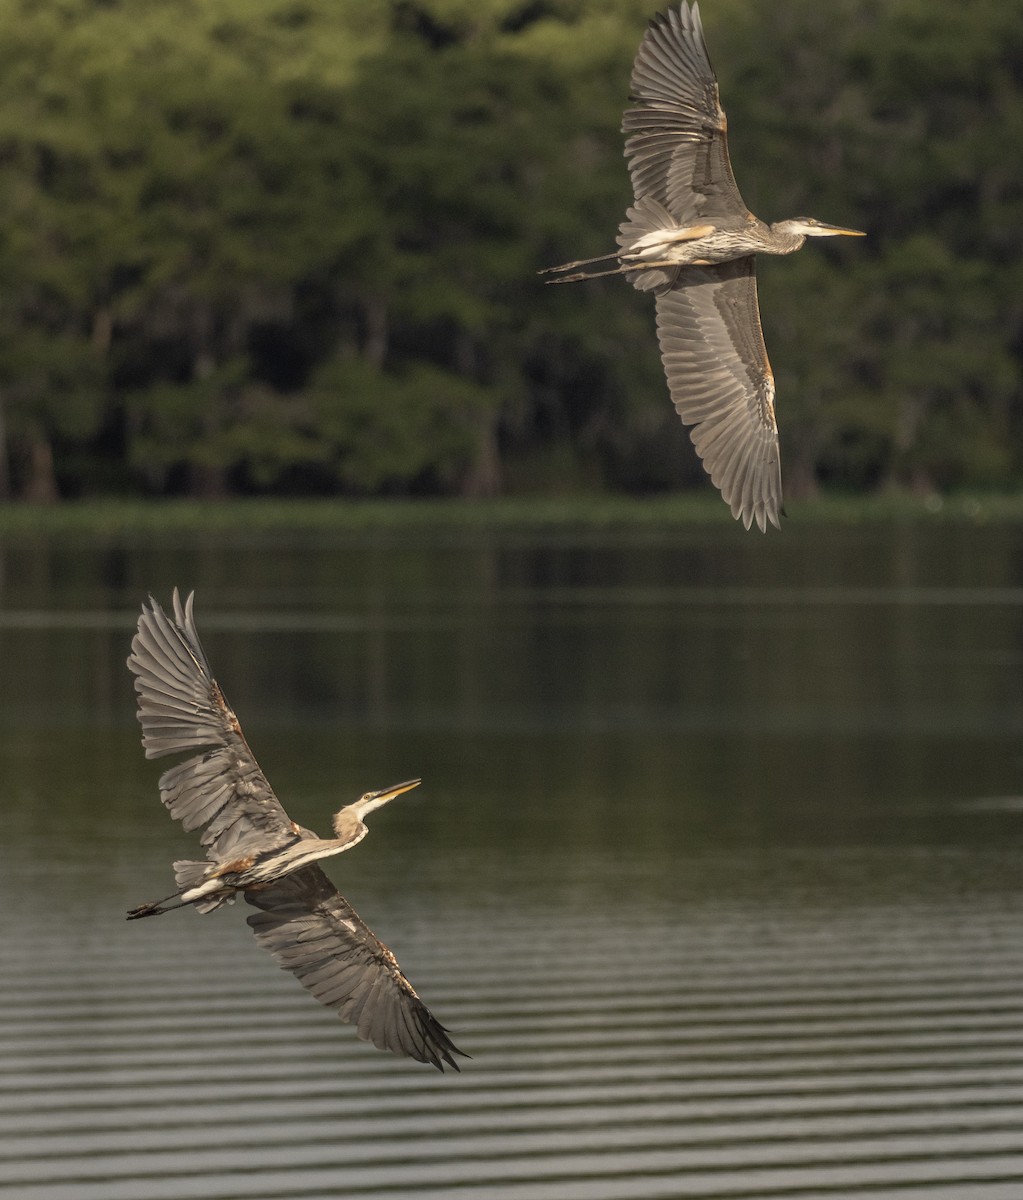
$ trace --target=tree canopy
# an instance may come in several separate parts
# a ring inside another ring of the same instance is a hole
[[[700,469],[666,396],[649,300],[615,278],[573,288],[544,288],[540,267],[609,250],[630,196],[619,131],[633,53],[656,4],[641,0],[0,0],[0,496],[43,500],[94,494],[486,494],[590,488],[649,490],[689,486]],[[761,297],[790,488],[1018,486],[1023,475],[1023,407],[1020,403],[1023,183],[1011,152],[1023,132],[1023,1],[788,0],[783,7],[705,0],[702,15],[726,110],[736,175],[747,203],[766,220],[806,213],[869,231],[854,247],[812,246],[794,258],[762,265]]]

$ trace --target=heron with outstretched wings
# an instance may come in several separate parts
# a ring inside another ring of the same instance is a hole
[[[365,837],[368,813],[421,783],[416,779],[366,794],[334,815],[334,837],[325,839],[291,821],[260,769],[212,672],[196,631],[191,593],[183,604],[175,588],[172,617],[153,599],[143,606],[127,665],[134,674],[146,758],[200,751],[165,772],[158,783],[165,807],[188,830],[205,827],[201,840],[208,858],[174,862],[177,891],[167,899],[138,906],[127,915],[132,920],[191,905],[204,914],[241,896],[260,911],[247,918],[257,940],[318,999],[377,1047],[438,1067],[459,1069],[454,1056],[462,1053],[413,989],[390,950],[377,938],[318,866],[316,861],[348,850]]]
[[[765,532],[768,522],[780,528],[782,489],[774,378],[764,344],[757,297],[754,256],[758,253],[789,254],[801,248],[807,236],[862,236],[861,232],[802,217],[768,225],[749,212],[734,181],[727,148],[726,120],[704,38],[698,5],[684,2],[653,19],[639,47],[632,70],[631,97],[636,105],[624,113],[623,130],[635,201],[620,228],[616,253],[546,269],[555,284],[621,273],[637,288],[655,294],[658,338],[671,398],[707,471],[736,518]],[[602,271],[579,269],[612,259],[617,265]]]

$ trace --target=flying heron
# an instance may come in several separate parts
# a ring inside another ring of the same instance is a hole
[[[617,252],[546,269],[560,275],[547,282],[560,283],[622,273],[637,289],[655,294],[658,337],[672,401],[690,435],[704,466],[736,518],[765,532],[768,521],[780,529],[782,491],[774,379],[764,345],[757,300],[754,255],[760,253],[785,255],[800,249],[807,237],[862,236],[862,232],[802,217],[766,224],[747,210],[734,180],[727,151],[726,120],[704,38],[698,5],[683,1],[678,9],[655,16],[645,33],[633,65],[630,98],[639,105],[624,112],[623,129],[635,200],[619,230]],[[616,259],[615,267],[591,273],[577,269]]]
[[[420,784],[419,778],[369,793],[338,811],[333,820],[335,837],[323,839],[290,819],[257,764],[236,717],[213,676],[193,622],[193,592],[183,605],[175,588],[171,618],[153,598],[143,607],[127,664],[134,675],[146,758],[197,750],[201,752],[168,769],[159,780],[162,802],[187,831],[201,827],[208,860],[174,862],[177,892],[163,900],[144,904],[127,913],[131,920],[190,905],[203,914],[232,902],[238,894],[260,911],[247,917],[258,941],[323,1004],[337,1010],[341,1019],[356,1026],[359,1036],[378,1047],[438,1067],[459,1069],[453,1055],[462,1053],[416,993],[387,947],[379,941],[316,863],[320,859],[346,851],[365,838],[367,814]]]

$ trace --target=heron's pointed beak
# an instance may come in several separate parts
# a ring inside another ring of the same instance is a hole
[[[381,790],[366,793],[354,804],[347,807],[363,821],[367,815],[396,797],[418,786],[422,781],[418,779],[413,779]]]
[[[823,235],[866,236],[865,232],[849,228],[820,223],[817,231]]]
[[[421,779],[412,779],[392,786],[388,788],[366,794],[362,799],[373,802],[373,807],[377,807],[420,785],[422,781]]]

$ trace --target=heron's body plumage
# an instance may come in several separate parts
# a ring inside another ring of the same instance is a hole
[[[318,860],[344,852],[366,837],[365,815],[420,783],[414,780],[366,794],[334,815],[334,838],[323,839],[290,819],[262,773],[211,670],[194,625],[192,594],[183,604],[175,588],[171,616],[154,600],[143,606],[128,665],[134,675],[146,757],[199,751],[165,772],[158,783],[166,809],[188,829],[205,827],[201,840],[207,851],[207,861],[182,860],[173,864],[178,891],[166,900],[142,905],[127,914],[131,920],[189,905],[204,914],[240,896],[260,911],[247,918],[258,940],[321,1001],[357,1027],[358,1034],[378,1047],[437,1066],[458,1069],[454,1055],[461,1053],[409,983],[389,949],[374,935],[318,866]]]
[[[639,47],[631,76],[631,107],[624,114],[625,147],[635,200],[619,230],[617,253],[547,269],[557,275],[548,282],[567,282],[610,274],[623,274],[636,288],[656,295],[657,331],[670,395],[706,470],[737,518],[749,526],[781,525],[782,489],[773,377],[762,335],[755,279],[755,254],[789,254],[800,248],[807,237],[859,233],[804,217],[768,225],[749,212],[735,183],[727,147],[727,123],[706,46],[697,3],[681,5],[652,19]],[[587,272],[577,269],[611,258],[617,265],[607,270]]]

